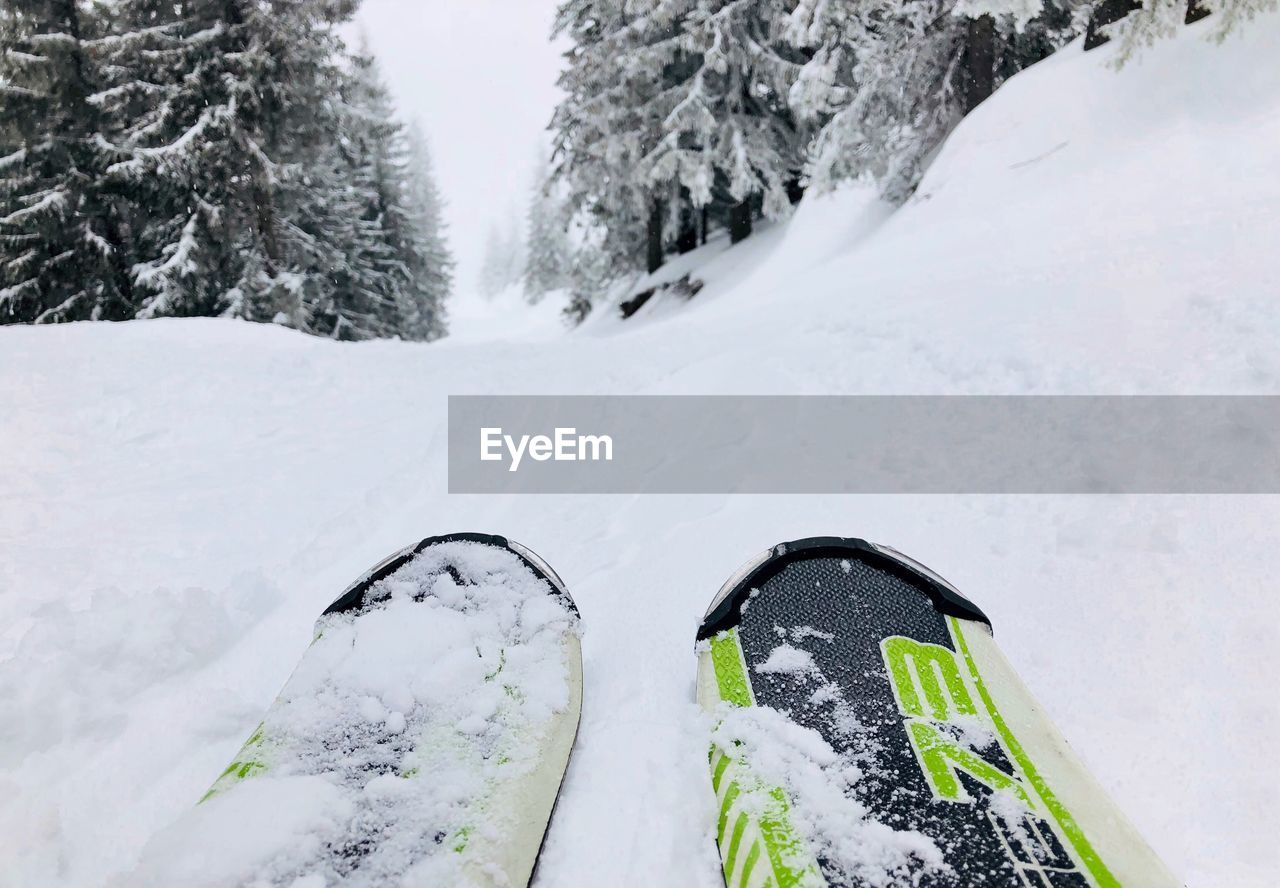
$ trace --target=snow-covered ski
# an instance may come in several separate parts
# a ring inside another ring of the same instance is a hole
[[[408,885],[429,886],[526,886],[531,878],[573,745],[579,720],[582,682],[577,610],[557,575],[532,552],[497,535],[455,534],[424,540],[389,557],[354,583],[320,617],[313,642],[255,732],[197,806],[149,844],[129,885],[238,886]]]
[[[780,544],[746,565],[726,583],[710,607],[699,632],[698,700],[714,715],[710,768],[718,805],[717,837],[727,886],[1010,886],[1014,888],[1161,887],[1179,884],[1079,762],[997,649],[986,616],[935,573],[893,550],[855,539],[813,538]]]

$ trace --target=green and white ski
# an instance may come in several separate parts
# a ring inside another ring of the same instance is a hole
[[[351,586],[318,620],[315,639],[257,729],[196,807],[150,842],[129,885],[270,886],[375,885],[526,886],[531,878],[576,735],[581,703],[581,660],[576,609],[556,574],[531,552],[498,536],[456,534],[425,540],[390,557]]]
[[[698,698],[716,719],[710,765],[720,814],[716,829],[726,882],[732,888],[888,885],[1036,888],[1163,888],[1180,885],[1099,787],[1029,694],[996,646],[986,616],[937,575],[896,551],[852,539],[814,538],[778,545],[740,570],[714,600],[700,630]]]

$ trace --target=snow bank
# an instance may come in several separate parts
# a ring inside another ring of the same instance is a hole
[[[1110,47],[1084,54],[1078,42],[1013,78],[960,125],[942,147],[911,201],[892,215],[869,191],[857,188],[803,202],[783,238],[766,234],[684,270],[708,283],[686,309],[644,335],[675,336],[668,325],[697,326],[723,344],[751,340],[769,318],[775,337],[809,344],[803,354],[785,347],[758,356],[779,390],[824,391],[810,381],[826,375],[841,392],[1268,392],[1280,388],[1280,354],[1271,345],[1280,321],[1280,251],[1275,250],[1280,182],[1273,169],[1280,128],[1280,19],[1271,12],[1218,46],[1206,39],[1213,24],[1201,21],[1116,72]],[[701,389],[711,363],[717,384],[732,386],[737,358],[706,361],[686,384]],[[614,319],[592,329],[610,335],[628,324]]]

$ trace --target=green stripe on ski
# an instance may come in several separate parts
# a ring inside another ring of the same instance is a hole
[[[741,842],[748,823],[748,815],[743,811],[735,822],[724,861],[724,870],[730,878],[734,869]]]
[[[726,837],[726,829],[730,812],[733,805],[742,790],[740,786],[736,781],[730,783],[724,795],[721,805],[717,829],[717,839],[722,845]]]
[[[202,803],[226,789],[229,785],[245,779],[267,769],[267,764],[261,760],[263,757],[258,750],[264,744],[265,738],[262,724],[260,724],[238,752],[236,758],[215,781],[208,791],[202,796],[197,804]]]
[[[797,835],[789,820],[789,808],[783,790],[775,788],[768,793],[774,803],[774,816],[762,816],[759,822],[764,838],[765,849],[770,859],[778,888],[796,888],[813,879],[817,872],[816,865],[809,863],[797,869],[788,864],[788,860],[802,860],[809,856],[807,846]]]
[[[1068,846],[1101,888],[1120,888],[1120,883],[1109,870],[1089,841],[1075,819],[1059,800],[1040,774],[998,710],[982,679],[963,634],[959,619],[949,615],[948,622],[958,650],[964,658],[975,686],[992,721],[1011,756],[1025,775],[1039,798],[1059,826]]]
[[[767,787],[755,779],[747,762],[735,759],[714,746],[709,760],[713,787],[718,797],[717,842],[721,849],[726,885],[747,887],[758,862],[764,856],[772,873],[764,883],[772,888],[793,888],[824,883],[812,854],[791,823],[787,798],[782,789]],[[710,653],[720,699],[736,707],[753,707],[755,702],[737,629],[731,629],[712,637],[710,644]],[[735,880],[735,870],[745,845],[746,855],[740,876]],[[735,809],[740,799],[753,799],[751,804]]]
[[[713,788],[718,794],[723,774],[729,765],[730,759],[718,750],[713,749],[713,766],[712,778]]]
[[[745,888],[749,885],[751,875],[758,860],[760,855],[760,843],[753,842],[744,864],[740,887]]]
[[[711,641],[711,654],[721,700],[743,708],[754,705],[754,699],[746,669],[746,665],[736,629],[731,629],[715,636]]]

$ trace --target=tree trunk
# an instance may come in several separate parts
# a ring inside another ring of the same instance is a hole
[[[253,179],[252,198],[255,204],[257,228],[267,265],[267,274],[275,274],[277,262],[281,259],[277,234],[273,190],[270,185],[268,173],[260,161],[254,166]]]
[[[1101,0],[1094,8],[1087,28],[1083,48],[1087,51],[1107,43],[1110,38],[1101,33],[1101,28],[1113,23],[1119,21],[1142,6],[1141,0]]]
[[[804,196],[805,190],[804,186],[799,178],[788,180],[787,187],[787,192],[789,201],[793,206],[799,204]]]
[[[698,212],[687,199],[681,197],[680,227],[676,244],[677,253],[685,254],[697,248],[699,241]]]
[[[705,245],[707,241],[708,229],[709,207],[705,205],[700,208],[700,217],[699,224],[700,228],[699,235],[701,245]]]
[[[738,243],[750,236],[752,232],[752,206],[750,197],[730,207],[729,213],[729,231],[731,243]]]
[[[990,14],[968,19],[964,69],[963,110],[966,115],[994,92],[995,47],[995,36],[994,19]]]
[[[656,272],[664,263],[663,222],[665,212],[662,200],[654,198],[651,204],[646,233],[647,248],[646,252],[647,264],[648,273]]]

